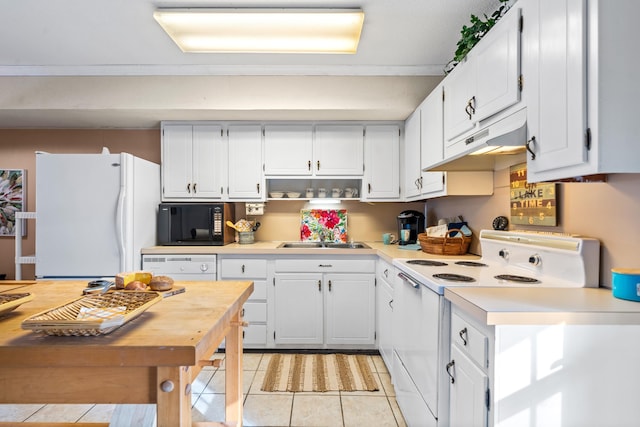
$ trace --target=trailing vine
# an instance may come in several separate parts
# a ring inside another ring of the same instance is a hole
[[[455,52],[454,58],[446,65],[445,72],[450,72],[471,50],[497,22],[507,11],[510,7],[506,4],[511,0],[498,0],[501,4],[499,8],[492,13],[490,17],[484,14],[484,19],[472,14],[470,18],[471,26],[463,25],[461,32],[461,37],[457,44],[457,48]]]

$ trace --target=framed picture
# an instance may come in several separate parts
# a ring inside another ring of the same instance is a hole
[[[25,170],[19,169],[0,169],[0,236],[14,236],[16,220],[15,216],[16,212],[21,212],[25,211],[26,199],[25,191],[26,187],[22,185],[25,180]],[[22,235],[26,236],[26,226],[22,230]]]
[[[510,171],[510,206],[511,216],[510,223],[515,224],[524,225],[557,226],[557,214],[556,183],[531,183],[527,182],[527,167],[526,162],[522,164],[511,166]]]

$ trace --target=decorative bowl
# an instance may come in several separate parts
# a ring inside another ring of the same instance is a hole
[[[270,192],[269,195],[272,198],[282,198],[284,196],[284,192]]]
[[[286,193],[288,198],[299,198],[301,194],[300,192],[288,192]]]

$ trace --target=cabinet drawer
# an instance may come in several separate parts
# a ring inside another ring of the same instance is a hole
[[[254,280],[254,289],[253,293],[249,296],[249,301],[258,300],[266,300],[267,296],[267,291],[266,280]]]
[[[266,259],[221,259],[221,270],[220,275],[221,279],[236,278],[266,278],[267,274],[267,263]]]
[[[275,270],[277,273],[290,272],[324,272],[363,273],[375,273],[375,260],[371,259],[320,259],[279,259],[275,260]]]
[[[245,302],[242,312],[243,319],[251,324],[251,322],[266,322],[267,318],[267,308],[266,303]]]
[[[481,332],[467,321],[456,314],[452,312],[451,333],[451,342],[454,343],[475,362],[483,368],[487,366],[487,358],[488,338]]]
[[[262,324],[258,324],[254,325],[250,325],[244,328],[243,333],[243,346],[253,346],[255,345],[262,346],[266,345],[266,325]]]

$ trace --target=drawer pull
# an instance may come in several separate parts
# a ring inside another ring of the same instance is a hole
[[[467,344],[467,329],[465,326],[459,333],[459,335],[463,342],[463,345],[466,346]]]
[[[454,367],[456,361],[452,360],[446,365],[446,371],[450,378],[452,385],[455,381],[455,379],[451,372],[451,368]]]
[[[244,263],[241,267],[241,272],[244,273],[245,273],[245,267]]]
[[[331,292],[332,284],[331,280],[329,280],[328,283],[328,288],[329,292]]]
[[[318,290],[321,291],[321,280],[318,280]]]
[[[330,264],[319,264],[318,267],[323,268],[330,268],[333,266]]]

